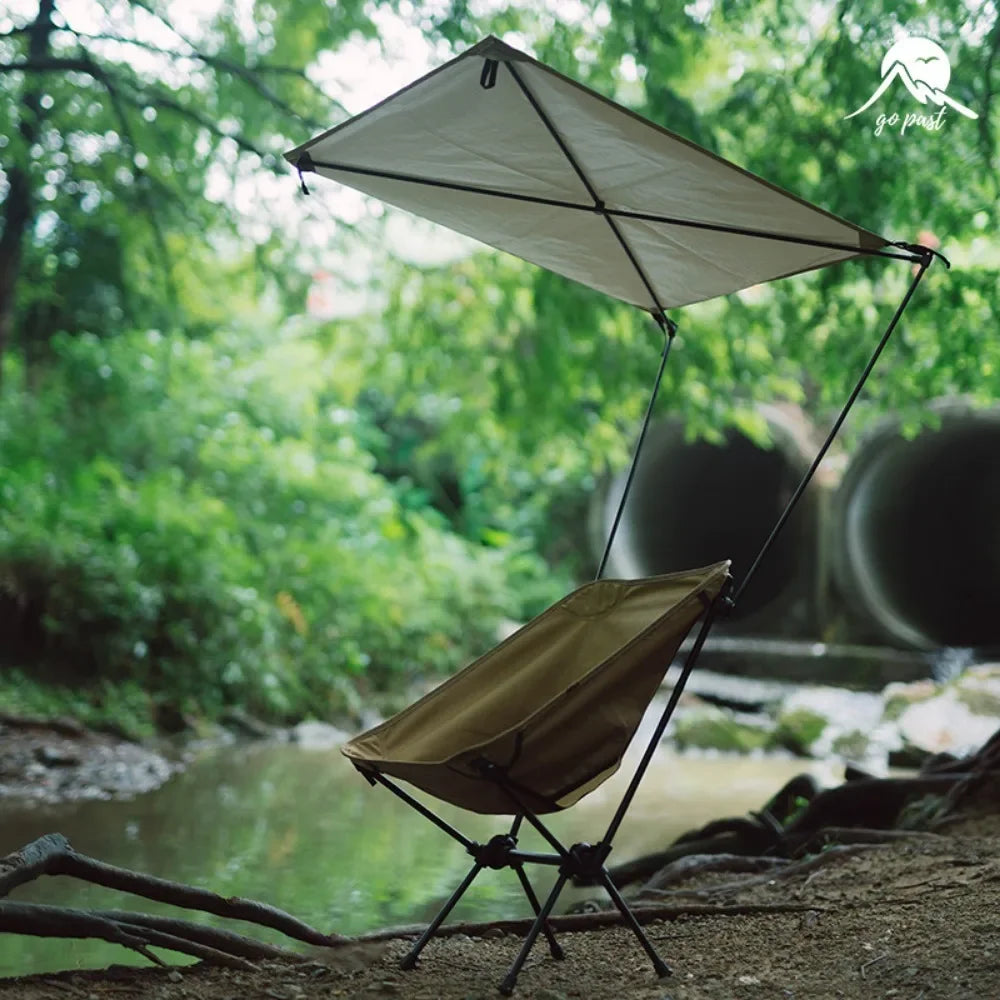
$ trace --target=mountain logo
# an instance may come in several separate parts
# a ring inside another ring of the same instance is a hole
[[[882,61],[881,70],[882,81],[869,100],[855,111],[843,117],[848,120],[866,110],[880,98],[895,80],[899,79],[914,98],[922,105],[930,103],[942,109],[946,105],[970,119],[978,119],[978,114],[945,94],[951,75],[951,67],[947,56],[942,47],[929,38],[918,36],[906,36],[896,41],[887,51]]]

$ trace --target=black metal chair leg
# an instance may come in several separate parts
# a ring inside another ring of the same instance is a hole
[[[483,866],[477,862],[439,912],[409,953],[400,961],[400,968],[404,970],[414,969],[420,953],[480,872]]]
[[[548,917],[568,879],[567,875],[560,873],[558,878],[524,941],[520,952],[499,987],[500,992],[506,996],[512,995],[519,974],[540,932],[547,922]]]
[[[515,865],[515,870],[534,913],[537,917],[540,911],[540,905],[533,888],[522,867]],[[565,957],[563,949],[556,940],[547,919],[543,926],[542,931],[546,937],[551,955],[554,959],[561,960]]]
[[[652,962],[655,971],[658,977],[663,978],[672,975],[672,970],[658,955],[635,916],[613,882],[606,868],[602,867],[600,872],[601,882],[624,919],[637,938],[640,944]]]

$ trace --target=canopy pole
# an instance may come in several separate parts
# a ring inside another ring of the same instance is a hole
[[[707,607],[699,632],[684,661],[679,678],[674,685],[666,705],[648,742],[644,753],[598,847],[610,847],[627,812],[677,705],[717,615],[719,608],[728,603],[728,593],[733,582],[728,578],[721,591]],[[701,599],[707,603],[707,599],[703,593]]]
[[[734,607],[788,520],[840,430],[879,359],[916,289],[935,256],[942,256],[930,248],[912,244],[902,244],[908,249],[920,255],[918,266],[907,291],[892,317],[883,335],[849,397],[812,463],[804,475],[781,515],[750,566],[728,604],[730,610]],[[951,265],[942,257],[946,267]]]
[[[605,203],[578,161],[576,157],[543,108],[535,95],[521,76],[511,61],[505,61],[504,64],[538,117],[561,151],[592,199],[594,204],[590,210],[602,216],[628,259],[647,292],[654,307],[651,311],[661,326],[666,319],[665,310],[650,280],[637,257]]]
[[[596,575],[595,580],[601,579],[607,564],[615,537],[619,527],[637,468],[641,452],[650,423],[666,366],[677,329],[677,324],[663,314],[654,317],[666,336],[659,366],[637,440],[621,496]]]
[[[652,283],[617,223],[570,148],[512,62],[504,61],[505,66],[578,177],[594,202],[592,210],[603,217],[646,290],[654,307],[649,311],[666,336],[661,360],[617,510],[595,578],[601,580],[623,514],[650,422],[666,365],[677,328],[676,323],[669,319]]]

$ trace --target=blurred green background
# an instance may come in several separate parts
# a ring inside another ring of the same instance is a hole
[[[588,500],[603,475],[625,463],[661,346],[648,317],[518,260],[495,253],[317,179],[307,199],[279,153],[360,110],[492,32],[647,116],[809,200],[893,239],[939,242],[956,267],[933,267],[848,431],[854,434],[889,408],[916,423],[931,397],[965,395],[984,403],[998,395],[996,90],[1000,89],[1000,25],[994,3],[605,0],[534,4],[254,0],[236,4],[141,0],[12,0],[0,14],[0,698],[12,710],[68,713],[142,734],[241,708],[275,722],[356,714],[368,698],[459,667],[491,644],[500,620],[529,617],[594,570],[585,527]],[[911,277],[907,265],[876,260],[851,263],[684,310],[660,407],[685,418],[690,434],[718,438],[728,425],[763,439],[756,401],[794,401],[822,425],[845,395]],[[948,94],[980,114],[976,121],[948,113],[941,131],[875,129],[879,109],[918,107],[900,86],[867,113],[844,120],[876,90],[883,52],[902,30],[939,40],[952,64]]]

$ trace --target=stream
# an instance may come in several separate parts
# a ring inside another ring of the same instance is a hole
[[[322,930],[354,935],[377,927],[428,921],[471,864],[463,848],[381,788],[371,788],[336,750],[313,750],[294,744],[224,746],[204,753],[158,790],[128,800],[27,807],[3,802],[0,826],[0,856],[48,832],[61,832],[77,850],[112,864],[233,895],[259,899],[286,910]],[[840,780],[825,764],[781,757],[680,756],[662,745],[617,836],[611,865],[666,846],[680,833],[710,820],[758,808],[793,774],[810,771],[826,782]],[[51,940],[1,935],[0,976],[119,964],[146,964],[140,956],[104,942]],[[566,842],[599,840],[630,777],[643,744],[641,730],[620,772],[568,811],[549,818],[554,832]],[[45,878],[15,890],[12,899],[86,908],[120,908],[181,915],[176,909],[66,878]],[[452,920],[483,920],[526,915],[526,902],[511,871],[484,871],[456,909]],[[444,817],[472,838],[483,840],[505,829],[505,820],[434,805]],[[277,943],[290,943],[266,929],[230,922],[227,926]],[[530,873],[538,891],[544,894],[553,872],[534,868]],[[520,844],[524,849],[547,850],[534,831],[525,832]],[[599,894],[599,890],[580,890],[560,903]],[[196,913],[194,919],[221,921]]]

